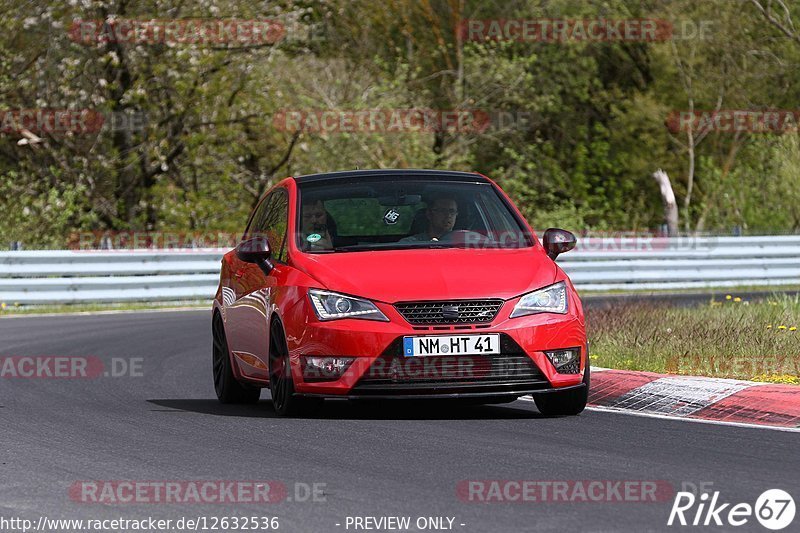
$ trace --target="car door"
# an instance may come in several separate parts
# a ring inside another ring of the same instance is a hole
[[[272,251],[274,270],[267,276],[258,265],[236,260],[236,268],[233,272],[235,291],[235,302],[228,308],[229,326],[229,335],[234,338],[230,345],[236,363],[242,375],[259,380],[268,380],[269,332],[269,322],[278,279],[286,270],[282,252],[284,244],[288,219],[288,194],[285,188],[278,188],[265,197],[255,214],[245,235],[245,239],[257,236],[266,236]]]

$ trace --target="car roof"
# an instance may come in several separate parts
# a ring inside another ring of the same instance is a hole
[[[469,172],[423,169],[375,169],[373,170],[351,170],[295,176],[294,178],[298,184],[331,180],[355,180],[366,177],[388,177],[401,179],[406,178],[425,178],[446,181],[453,181],[490,182],[487,178],[475,172]]]

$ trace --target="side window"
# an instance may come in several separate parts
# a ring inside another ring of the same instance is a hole
[[[281,188],[274,191],[265,199],[263,203],[265,207],[258,217],[254,217],[253,226],[250,233],[255,233],[262,234],[266,236],[275,259],[280,262],[285,262],[287,253],[284,247],[284,243],[286,235],[288,219],[288,195],[286,190]]]
[[[244,239],[248,239],[258,232],[258,227],[260,227],[260,223],[264,218],[264,217],[274,193],[272,193],[261,201],[258,205],[245,231]]]

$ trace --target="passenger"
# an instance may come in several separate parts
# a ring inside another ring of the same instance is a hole
[[[304,245],[304,249],[308,250],[333,249],[333,244],[334,232],[332,228],[332,220],[325,208],[322,200],[315,200],[304,205],[302,209],[301,222],[301,238]]]

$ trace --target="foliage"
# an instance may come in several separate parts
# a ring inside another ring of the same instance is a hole
[[[728,299],[712,300],[709,304],[694,308],[687,308],[638,303],[588,310],[587,319],[591,363],[596,366],[669,373],[792,383],[800,383],[800,323],[800,300],[795,296],[777,295],[766,300],[752,302],[728,295]]]
[[[175,4],[166,0],[43,1],[31,4],[0,1],[0,109],[92,109],[107,117],[144,116],[141,128],[106,127],[90,134],[38,133],[42,141],[32,143],[18,130],[0,130],[0,243],[18,239],[30,246],[62,246],[70,232],[88,230],[239,230],[260,195],[285,175],[351,168],[423,167],[478,170],[500,182],[536,228],[563,226],[573,230],[655,230],[664,222],[661,199],[651,173],[660,167],[669,173],[681,208],[682,226],[686,231],[800,233],[800,151],[796,134],[701,132],[690,140],[685,131],[669,131],[665,123],[670,112],[690,109],[793,109],[798,99],[800,44],[768,21],[752,2],[721,0],[653,0],[637,3],[614,0],[579,2],[569,0],[492,2],[433,0],[397,0],[381,3],[353,0],[254,2],[211,0]],[[69,31],[74,20],[107,20],[122,19],[275,19],[286,27],[286,37],[276,43],[200,45],[162,43],[75,42]],[[672,21],[676,37],[665,41],[533,42],[464,40],[458,30],[466,19],[662,19]],[[463,131],[347,132],[294,131],[275,120],[282,111],[408,109],[474,110],[492,117],[488,129]],[[800,13],[780,13],[780,21],[800,20]],[[710,23],[705,34],[696,33],[702,22]]]

